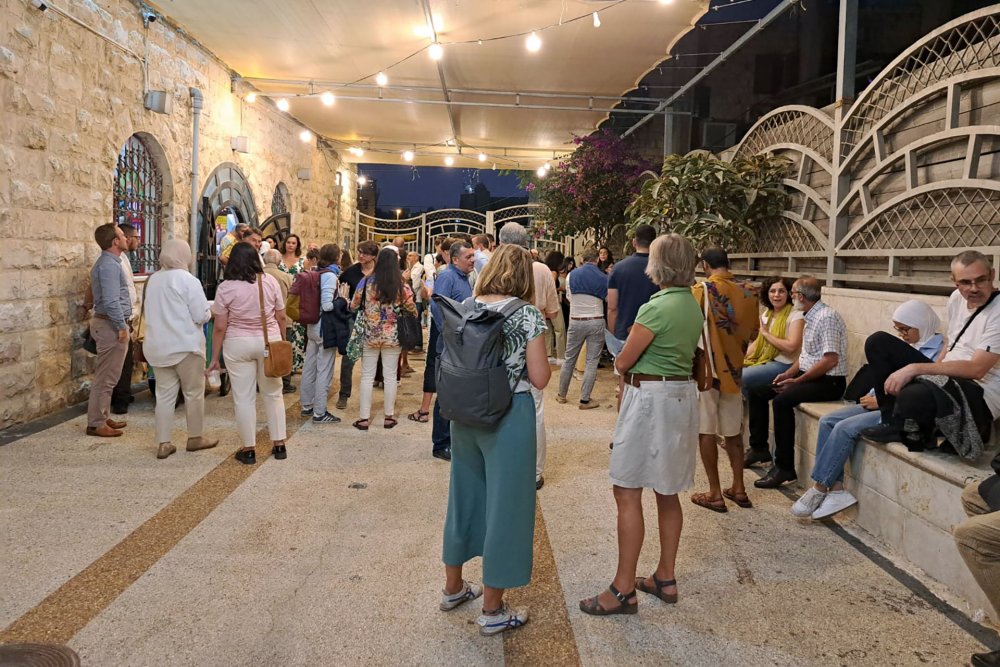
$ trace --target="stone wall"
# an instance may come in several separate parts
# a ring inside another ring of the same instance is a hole
[[[300,141],[302,126],[267,103],[247,104],[231,92],[231,72],[225,64],[162,19],[144,28],[138,6],[127,0],[61,0],[58,6],[92,30],[51,11],[38,11],[26,0],[0,2],[0,334],[0,429],[22,422],[86,398],[93,358],[79,348],[86,322],[80,308],[91,265],[100,253],[92,234],[97,225],[112,221],[112,179],[119,151],[130,135],[141,132],[156,154],[163,174],[166,203],[162,238],[188,238],[191,196],[192,118],[189,87],[199,88],[204,96],[200,136],[198,180],[199,195],[210,173],[222,162],[238,164],[249,183],[261,222],[270,215],[272,195],[279,181],[287,184],[293,229],[307,242],[338,239],[336,211],[343,231],[352,229],[356,172],[331,150]],[[167,116],[143,108],[144,76],[141,58],[148,52],[148,88],[168,91],[174,108]],[[242,155],[231,150],[230,136],[248,135],[252,152]],[[338,171],[344,187],[338,201],[334,188]],[[311,180],[298,180],[302,168],[310,168]]]

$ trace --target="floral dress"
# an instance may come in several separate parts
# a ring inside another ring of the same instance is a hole
[[[364,318],[364,348],[399,347],[397,319],[402,310],[414,317],[418,316],[411,287],[404,284],[404,299],[388,306],[379,302],[375,282],[366,278],[359,284],[350,306],[351,310],[356,311],[363,307],[363,311],[360,316]]]
[[[306,332],[305,325],[292,321],[290,329],[290,335],[289,339],[293,346],[293,372],[301,372],[304,362],[306,339]],[[283,271],[294,277],[294,276],[304,269],[304,257],[299,257],[294,265],[287,267],[282,260],[279,264],[278,269]]]

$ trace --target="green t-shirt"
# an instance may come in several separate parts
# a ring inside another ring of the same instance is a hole
[[[633,373],[663,376],[691,376],[694,354],[703,326],[703,314],[689,287],[672,287],[657,292],[640,308],[635,321],[653,332],[654,339],[629,371]]]

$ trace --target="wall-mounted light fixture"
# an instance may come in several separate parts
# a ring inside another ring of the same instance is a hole
[[[298,179],[301,180],[307,181],[311,179],[311,168],[302,168],[298,170],[297,175]]]
[[[150,90],[144,94],[144,107],[147,109],[157,113],[169,115],[172,111],[172,97],[166,91]]]
[[[250,153],[249,142],[249,138],[246,136],[233,136],[231,139],[231,146],[233,151],[240,153]]]

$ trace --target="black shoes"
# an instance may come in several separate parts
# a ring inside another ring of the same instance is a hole
[[[1000,650],[991,652],[973,654],[971,658],[971,664],[975,667],[987,667],[1000,666]]]
[[[536,491],[541,489],[544,485],[545,481],[543,476],[540,476],[538,480],[536,480],[536,486],[535,484]]]
[[[128,413],[128,405],[123,406],[111,405],[110,411],[114,414],[122,415]]]
[[[283,460],[287,458],[287,453],[285,445],[274,445],[272,451],[272,457],[279,460]]]
[[[450,447],[443,449],[439,450],[435,450],[432,452],[432,456],[439,459],[446,461],[451,461],[451,454]]]
[[[861,430],[861,436],[874,442],[881,443],[902,442],[902,434],[898,426],[891,424],[880,424],[875,426]]]
[[[235,459],[239,461],[244,464],[250,465],[254,465],[256,462],[255,451],[253,448],[248,450],[242,450],[238,451],[235,455]]]
[[[748,468],[758,463],[768,463],[772,461],[772,455],[766,450],[759,450],[751,447],[745,454],[744,463],[744,467]]]
[[[795,471],[783,470],[774,465],[767,474],[762,478],[754,482],[755,488],[770,489],[776,489],[786,482],[795,481],[797,478]]]

